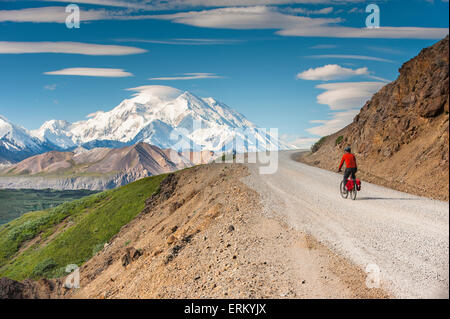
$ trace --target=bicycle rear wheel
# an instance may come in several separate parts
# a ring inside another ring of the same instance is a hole
[[[348,196],[348,192],[345,186],[344,181],[341,181],[340,186],[340,193],[342,198],[346,199]]]

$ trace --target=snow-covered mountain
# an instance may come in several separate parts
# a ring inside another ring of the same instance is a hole
[[[44,152],[48,150],[44,142],[32,136],[26,129],[11,123],[4,117],[0,115],[0,164],[9,163],[19,161],[25,158],[38,153]]]
[[[23,139],[27,141],[26,145],[31,149],[38,150],[44,146],[60,150],[69,150],[81,146],[87,149],[102,147],[116,148],[135,144],[141,142],[145,142],[164,149],[169,148],[179,151],[189,150],[198,151],[205,150],[217,152],[228,152],[233,150],[237,152],[285,149],[289,147],[279,141],[278,137],[257,127],[243,116],[226,105],[212,98],[201,98],[190,92],[184,92],[168,86],[145,86],[132,89],[138,92],[134,94],[132,98],[124,100],[115,108],[107,112],[100,111],[93,114],[87,120],[71,123],[66,121],[56,120],[47,121],[37,130],[29,132],[23,129],[17,131],[23,133]],[[4,150],[0,149],[0,155]]]
[[[68,149],[78,146],[72,140],[70,136],[70,129],[72,124],[66,121],[62,120],[51,120],[46,122],[37,130],[31,132],[33,137],[37,138],[42,142],[47,142],[50,144],[55,145],[63,149]]]
[[[72,124],[65,121],[48,121],[39,129],[30,133],[44,142],[51,143],[63,149],[79,146],[87,148],[102,147],[117,147],[144,142],[163,148],[170,148],[178,150],[192,149],[196,150],[227,151],[234,149],[239,152],[249,150],[253,151],[269,149],[287,148],[286,144],[281,145],[276,137],[271,139],[270,135],[260,130],[243,116],[226,105],[211,98],[200,98],[192,93],[165,86],[146,86],[137,88],[138,92],[131,98],[123,101],[111,111],[94,113],[88,120],[76,122]],[[237,145],[233,145],[233,140],[238,140]]]

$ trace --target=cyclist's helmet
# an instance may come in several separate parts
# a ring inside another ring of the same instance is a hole
[[[351,148],[350,147],[346,147],[344,150],[345,152],[349,152],[350,153],[351,152]]]

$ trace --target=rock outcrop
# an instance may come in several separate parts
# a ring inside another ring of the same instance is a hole
[[[359,161],[359,176],[368,181],[416,194],[448,201],[449,185],[449,42],[448,36],[431,47],[423,49],[418,56],[403,64],[399,71],[400,75],[395,81],[386,85],[366,103],[350,125],[324,139],[317,151],[301,158],[307,163],[331,170],[336,170],[345,147],[351,146]]]
[[[3,277],[4,278],[0,278],[0,300],[5,299],[43,299],[56,298],[59,296],[63,295],[66,289],[64,287],[61,280],[57,279],[52,280],[46,279],[41,279],[38,281],[34,281],[30,279],[25,280],[20,282]]]

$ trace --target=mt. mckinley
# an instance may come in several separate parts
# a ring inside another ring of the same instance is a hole
[[[34,131],[29,131],[10,123],[4,118],[0,116],[0,162],[15,162],[33,155],[53,150],[69,150],[81,147],[88,149],[99,147],[105,147],[116,148],[144,142],[163,148],[174,148],[178,151],[189,149],[197,151],[204,150],[218,152],[234,150],[238,152],[283,149],[290,148],[264,130],[258,128],[241,114],[233,110],[226,105],[211,98],[200,98],[192,93],[165,86],[144,86],[129,90],[139,91],[131,98],[123,101],[111,111],[94,113],[88,120],[71,123],[59,120],[51,120],[46,122],[38,129]]]

